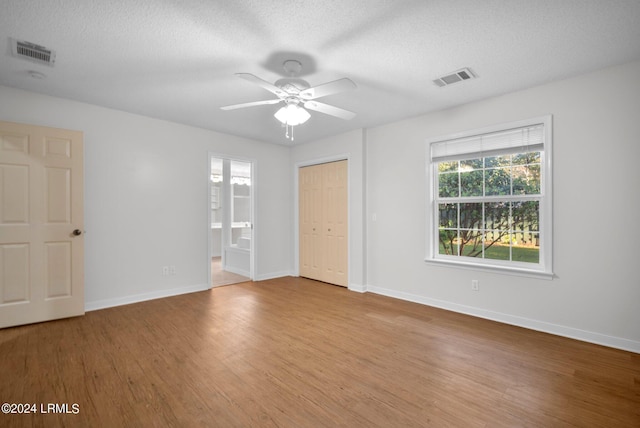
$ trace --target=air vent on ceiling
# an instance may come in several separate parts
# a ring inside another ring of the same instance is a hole
[[[437,86],[441,87],[450,85],[461,81],[466,80],[472,79],[477,77],[469,68],[465,68],[460,70],[459,70],[447,75],[441,77],[433,81]]]
[[[26,41],[11,39],[12,51],[13,56],[24,59],[36,62],[40,64],[52,66],[54,65],[56,55],[54,50]]]

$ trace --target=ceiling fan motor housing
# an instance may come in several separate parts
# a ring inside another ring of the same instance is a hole
[[[295,78],[282,78],[275,82],[275,86],[280,88],[289,94],[297,94],[302,91],[310,88],[310,84],[303,79]]]

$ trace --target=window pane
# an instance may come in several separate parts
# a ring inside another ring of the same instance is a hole
[[[478,230],[482,228],[482,223],[483,215],[482,211],[483,207],[483,203],[464,203],[460,205],[460,214],[459,227],[462,229],[474,230]]]
[[[460,254],[469,257],[482,257],[483,245],[483,232],[479,230],[466,230],[462,229],[464,230],[460,230]]]
[[[485,225],[486,231],[484,239],[485,251],[485,258],[505,260],[509,260],[510,256],[509,241],[511,238],[509,230],[509,218],[510,206],[508,202],[485,203]]]
[[[490,230],[509,230],[509,202],[494,202],[485,204],[485,229]]]
[[[504,166],[508,166],[510,165],[511,155],[504,155],[502,156],[486,157],[485,160],[485,168],[499,167]]]
[[[539,263],[539,233],[514,233],[514,239],[515,243],[512,249],[512,260],[517,261],[531,263]]]
[[[439,254],[454,255],[458,255],[457,230],[441,229],[439,232]]]
[[[222,218],[223,182],[222,184],[223,176],[223,160],[218,158],[211,158],[211,174],[210,178],[211,182],[211,221],[218,224],[218,227],[222,222]]]
[[[458,218],[458,204],[439,204],[439,254],[458,255],[458,242],[457,238]]]
[[[222,181],[218,182],[212,182],[211,187],[211,219],[212,223],[222,223],[222,203]]]
[[[249,194],[250,190],[249,186],[243,185],[239,185],[235,184],[233,187],[233,223],[244,222],[250,222],[250,201]]]
[[[456,172],[454,173],[449,173],[439,174],[439,197],[459,197],[459,190],[458,173]]]
[[[239,238],[251,238],[251,228],[250,224],[251,220],[251,164],[246,162],[230,160],[231,208],[231,245],[242,245],[249,240]]]
[[[512,165],[523,165],[527,164],[540,163],[540,152],[530,152],[528,153],[520,153],[512,155]]]
[[[460,161],[460,170],[463,171],[468,171],[478,169],[482,169],[483,167],[483,161],[482,157],[477,159],[472,159],[464,160]]]
[[[540,164],[532,164],[534,165],[516,166],[512,168],[513,184],[513,194],[540,194]]]
[[[439,228],[451,228],[455,229],[458,228],[457,211],[457,204],[453,203],[447,204],[439,204]]]
[[[539,201],[527,201],[525,202],[514,202],[512,209],[512,230],[516,232],[539,232]]]
[[[507,230],[494,230],[492,231],[487,231],[484,236],[484,258],[488,259],[503,260],[510,260],[510,249],[509,240],[511,237]]]
[[[458,161],[451,161],[447,162],[442,162],[438,163],[438,170],[440,173],[444,172],[448,172],[457,171],[458,169]]]
[[[485,173],[485,191],[487,196],[502,195],[509,195],[510,193],[511,182],[510,177],[510,168],[508,167],[502,168],[488,169]]]
[[[461,190],[461,196],[483,196],[483,170],[474,170],[469,172],[461,172],[460,176]]]
[[[539,232],[514,232],[514,246],[524,247],[531,248],[535,248],[539,247]]]

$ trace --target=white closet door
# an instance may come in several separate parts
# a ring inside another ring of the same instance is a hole
[[[348,207],[347,177],[348,165],[347,160],[301,168],[299,180],[300,196],[300,275],[330,283],[343,286],[348,286]]]

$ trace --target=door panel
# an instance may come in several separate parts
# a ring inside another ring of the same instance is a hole
[[[30,264],[29,255],[30,253],[28,244],[8,244],[0,246],[0,271],[2,274],[3,292],[0,298],[0,304],[7,303],[26,302],[29,298],[29,268]]]
[[[0,190],[1,194],[0,221],[4,224],[28,224],[29,186],[29,170],[28,166],[22,165],[2,165],[0,171],[0,178],[2,185]]]
[[[74,235],[73,230],[83,231],[83,144],[81,132],[5,122],[0,122],[0,319],[0,328],[84,314],[84,237]]]
[[[46,168],[45,179],[45,218],[47,223],[58,223],[69,224],[71,221],[71,184],[70,180],[71,174],[71,170],[67,168]]]
[[[71,149],[72,145],[72,140],[65,138],[47,138],[45,144],[45,157],[52,159],[58,158],[63,159],[70,159],[72,155]]]
[[[72,262],[71,257],[71,246],[69,242],[49,242],[45,244],[45,259],[46,273],[45,277],[46,289],[46,299],[61,297],[66,297],[71,296],[72,292],[71,286],[72,282],[71,271]]]

